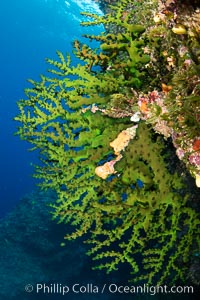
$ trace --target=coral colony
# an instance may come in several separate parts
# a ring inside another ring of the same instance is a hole
[[[20,114],[14,118],[20,123],[17,134],[32,144],[34,149],[39,149],[41,165],[36,167],[35,177],[39,178],[43,189],[54,189],[57,194],[57,203],[51,204],[53,219],[71,225],[72,230],[66,233],[65,240],[72,240],[87,234],[86,242],[91,246],[88,253],[95,262],[94,268],[105,269],[108,273],[119,268],[121,264],[130,265],[131,273],[129,280],[154,284],[185,282],[191,257],[198,252],[199,218],[198,213],[192,205],[187,190],[184,176],[170,170],[168,159],[168,150],[166,140],[171,140],[176,150],[178,158],[182,160],[199,188],[200,184],[200,141],[199,132],[200,110],[200,10],[182,1],[139,1],[121,0],[115,5],[110,5],[110,12],[103,16],[87,13],[82,13],[91,20],[82,23],[83,27],[103,24],[107,30],[100,35],[85,35],[88,40],[87,45],[74,40],[74,54],[81,62],[72,66],[70,56],[57,52],[59,61],[47,60],[50,67],[48,76],[41,76],[40,82],[30,81],[33,87],[25,89],[26,99],[18,102]],[[92,49],[89,45],[89,39],[99,41],[99,49]]]

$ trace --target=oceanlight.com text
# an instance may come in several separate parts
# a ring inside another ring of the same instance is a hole
[[[194,290],[193,286],[174,286],[170,287],[166,285],[158,286],[149,285],[147,284],[135,286],[133,285],[121,285],[113,283],[106,284],[98,284],[98,285],[91,283],[85,284],[75,283],[71,285],[58,283],[52,283],[48,284],[44,283],[38,283],[34,285],[30,284],[25,285],[25,290],[28,294],[33,292],[37,294],[59,294],[64,296],[71,293],[76,294],[105,294],[103,293],[112,294],[147,294],[151,295],[162,294],[193,294]]]

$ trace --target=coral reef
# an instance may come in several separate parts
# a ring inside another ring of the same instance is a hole
[[[195,10],[191,25],[183,24],[177,32],[175,13],[174,0],[164,4],[160,1],[135,1],[121,0],[118,4],[110,6],[111,13],[101,16],[85,13],[91,20],[81,25],[86,26],[104,24],[108,31],[100,36],[85,35],[88,39],[100,41],[100,49],[93,49],[78,41],[74,41],[74,53],[81,63],[72,66],[70,57],[58,52],[59,61],[47,60],[50,65],[49,76],[41,76],[41,82],[30,81],[32,87],[25,90],[27,99],[18,101],[20,113],[14,119],[20,123],[17,134],[22,138],[33,144],[32,150],[38,149],[42,165],[36,167],[35,177],[41,180],[40,186],[44,189],[53,189],[57,196],[57,203],[51,204],[53,218],[60,223],[72,224],[64,239],[69,240],[89,234],[85,239],[91,248],[88,252],[98,262],[96,269],[116,270],[122,264],[129,265],[133,281],[154,284],[184,282],[190,263],[191,253],[198,251],[199,220],[197,211],[189,201],[190,197],[185,186],[184,179],[175,172],[170,172],[167,161],[165,142],[158,134],[162,134],[167,138],[173,136],[175,142],[192,128],[193,150],[199,152],[199,146],[195,121],[185,129],[176,127],[176,117],[181,115],[170,99],[176,100],[188,96],[194,105],[190,107],[194,111],[198,96],[199,86],[196,64],[192,72],[194,81],[183,92],[174,88],[177,76],[181,77],[177,70],[181,70],[175,47],[183,47],[185,32],[195,32],[191,37],[191,42],[196,44],[196,23]],[[182,77],[186,78],[188,72],[183,72]],[[165,12],[163,8],[168,8],[169,12]],[[132,122],[139,122],[135,126]],[[192,95],[197,91],[197,96]]]
[[[137,139],[130,142],[125,152],[123,158],[114,166],[119,175],[113,180],[114,188],[110,190],[107,182],[107,191],[102,192],[103,200],[103,204],[96,204],[97,207],[104,211],[105,216],[98,218],[98,222],[96,226],[92,231],[92,239],[87,241],[93,245],[89,254],[94,255],[94,259],[104,261],[96,267],[101,269],[105,268],[108,272],[118,269],[119,263],[128,263],[131,265],[133,277],[135,282],[144,281],[149,283],[156,282],[161,284],[182,279],[184,282],[184,269],[180,260],[186,264],[188,259],[190,250],[185,245],[193,244],[191,238],[197,234],[198,230],[198,222],[197,215],[194,210],[185,206],[188,198],[174,191],[181,188],[182,184],[176,174],[169,174],[167,170],[161,154],[162,142],[157,139],[153,142],[151,134],[146,126],[141,123],[137,135]],[[144,186],[139,188],[137,182],[138,177],[142,180]],[[184,229],[184,235],[178,233]],[[115,196],[111,193],[114,189]],[[145,141],[146,147],[143,146]],[[110,195],[105,198],[106,194]],[[140,264],[142,261],[142,268]]]
[[[134,110],[142,113],[142,118],[152,125],[156,132],[163,134],[165,138],[172,137],[179,159],[183,160],[190,173],[196,180],[196,185],[199,187],[200,166],[199,161],[200,153],[199,148],[195,146],[198,142],[200,129],[199,123],[200,107],[199,105],[200,101],[199,89],[200,85],[200,71],[199,67],[200,61],[200,46],[199,42],[200,34],[200,9],[195,1],[190,3],[186,1],[154,1],[151,3],[145,3],[145,7],[135,6],[134,0],[126,9],[126,17],[131,22],[139,21],[142,26],[146,29],[141,38],[145,41],[145,46],[142,47],[143,51],[149,56],[149,62],[145,64],[145,69],[143,69],[145,81],[140,89],[134,89],[134,96],[129,94],[122,97],[124,103],[119,103],[117,108],[114,101],[110,101],[110,106],[106,111],[107,114],[114,117],[122,117],[134,114]],[[119,28],[115,25],[114,30],[121,32]],[[138,109],[133,105],[138,102]],[[134,15],[130,14],[134,10]],[[114,29],[111,25],[110,30]]]

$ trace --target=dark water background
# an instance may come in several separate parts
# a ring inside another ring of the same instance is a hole
[[[45,74],[47,67],[45,64],[45,57],[56,58],[56,50],[62,51],[63,53],[70,52],[72,48],[72,40],[81,38],[81,34],[87,32],[97,33],[104,28],[82,28],[79,22],[84,20],[80,13],[82,11],[101,13],[96,3],[91,0],[70,0],[66,1],[62,0],[6,0],[1,2],[0,11],[0,75],[0,179],[0,216],[4,215],[13,208],[20,198],[34,189],[36,182],[32,177],[33,170],[32,163],[37,163],[37,152],[27,152],[30,147],[28,143],[20,141],[18,136],[14,136],[16,129],[17,123],[13,121],[13,118],[18,112],[16,103],[18,99],[24,98],[23,89],[28,87],[27,79],[31,78],[35,80],[39,80],[39,74]]]

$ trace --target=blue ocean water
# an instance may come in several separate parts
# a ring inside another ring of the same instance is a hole
[[[101,14],[103,14],[95,1],[89,0],[18,0],[11,0],[1,2],[0,17],[1,38],[0,59],[1,72],[0,89],[0,177],[0,216],[4,215],[11,210],[21,197],[30,192],[35,188],[36,181],[32,177],[34,170],[32,164],[37,164],[37,153],[28,151],[30,145],[25,142],[21,142],[18,136],[14,136],[17,124],[13,121],[13,117],[19,112],[16,103],[19,99],[24,98],[23,90],[28,86],[27,79],[31,78],[38,81],[40,74],[45,74],[47,67],[45,63],[45,58],[56,58],[56,50],[60,50],[64,53],[72,51],[72,41],[76,39],[80,40],[83,33],[96,33],[104,31],[102,27],[81,27],[80,22],[86,19],[80,15],[81,10]]]

